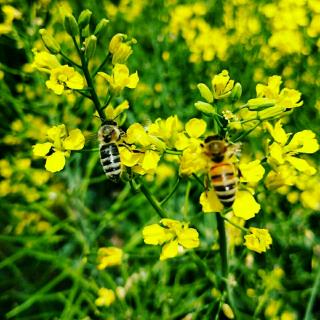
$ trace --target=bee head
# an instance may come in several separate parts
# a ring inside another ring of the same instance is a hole
[[[98,134],[98,138],[100,142],[103,142],[108,143],[117,141],[120,137],[120,131],[118,127],[116,122],[112,121],[106,121],[100,128]]]
[[[221,136],[215,135],[213,136],[209,136],[204,140],[204,144],[205,152],[214,162],[219,162],[223,161],[225,154],[227,150],[227,146],[225,141]]]

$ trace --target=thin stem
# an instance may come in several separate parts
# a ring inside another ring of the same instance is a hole
[[[81,69],[82,68],[81,65],[80,65],[69,58],[61,51],[58,53],[68,62],[72,65],[76,67]]]
[[[164,204],[170,199],[177,189],[178,186],[180,182],[180,178],[178,175],[178,177],[173,188],[169,194],[161,201],[160,200],[160,205],[163,205]]]
[[[218,213],[216,214],[218,233],[219,231],[219,248],[221,259],[221,266],[222,276],[225,280],[225,285],[227,290],[229,302],[237,318],[237,313],[238,313],[236,308],[233,296],[232,288],[230,287],[229,280],[229,269],[228,265],[227,246],[227,240],[225,226],[224,220],[222,216]]]
[[[181,155],[182,153],[182,151],[168,149],[167,148],[164,152],[168,154],[177,155]]]
[[[233,222],[223,215],[221,215],[222,218],[230,224],[239,229],[247,233],[248,231],[249,230],[245,228],[240,226]]]
[[[307,308],[305,313],[304,320],[311,320],[312,318],[312,311],[314,304],[318,291],[320,283],[320,268],[319,266],[317,276],[314,283],[312,290],[311,295],[308,302]]]
[[[192,173],[192,175],[195,179],[203,188],[204,189],[205,189],[205,185],[204,184],[198,176],[194,173]]]
[[[107,62],[111,56],[110,56],[108,52],[106,56],[100,65],[93,71],[92,76],[93,77],[97,76],[96,75],[103,67]]]
[[[140,189],[141,191],[152,206],[159,215],[162,218],[166,218],[167,215],[166,214],[162,208],[160,204],[157,200],[150,192],[146,186],[145,187],[144,183],[141,183]]]
[[[86,93],[83,92],[79,90],[73,90],[75,91],[82,95],[83,96],[87,98],[91,99],[91,96],[86,94]]]
[[[96,92],[94,88],[93,81],[90,75],[90,73],[88,69],[88,64],[85,57],[83,53],[80,49],[76,40],[73,36],[72,38],[75,46],[77,50],[79,56],[81,60],[81,66],[89,88],[91,96],[91,98],[94,104],[96,111],[97,111],[102,122],[105,122],[106,120],[105,116],[101,109],[101,105],[98,97]]]
[[[244,133],[238,137],[233,141],[231,142],[234,143],[235,143],[242,139],[248,135],[258,127],[259,124],[260,126],[261,121],[259,121],[254,127]]]

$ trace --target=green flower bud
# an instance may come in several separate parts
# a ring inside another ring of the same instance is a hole
[[[262,98],[256,98],[248,100],[248,103],[247,103],[249,110],[253,110],[262,109],[268,108],[274,106],[276,102],[274,99]]]
[[[45,46],[49,51],[50,53],[54,54],[58,54],[61,50],[60,46],[54,38],[50,35],[49,35],[45,29],[40,29],[39,33],[40,33],[42,40]]]
[[[82,29],[81,33],[82,37],[86,38],[90,36],[90,26],[88,25]]]
[[[64,21],[64,26],[67,33],[73,37],[77,36],[79,33],[79,28],[76,20],[74,16],[72,15],[66,15]]]
[[[86,39],[85,44],[85,54],[87,58],[88,59],[92,58],[94,55],[96,49],[97,37],[95,35],[91,35],[90,37]]]
[[[215,107],[208,103],[201,101],[199,101],[194,104],[196,108],[197,109],[202,112],[206,114],[212,115],[210,114],[216,114],[216,110]]]
[[[89,24],[92,13],[90,10],[86,9],[87,10],[83,10],[80,14],[78,20],[78,25],[80,29],[82,29]]]
[[[279,116],[285,111],[285,110],[286,109],[281,106],[274,106],[272,107],[271,107],[261,111],[258,111],[257,114],[258,119],[263,120],[265,120]]]
[[[231,92],[231,97],[233,101],[235,101],[239,100],[242,94],[242,87],[240,83],[238,81],[234,86]]]
[[[94,35],[99,36],[99,35],[104,33],[109,23],[109,20],[105,19],[102,19],[97,25],[94,32]]]
[[[203,83],[199,83],[197,86],[199,90],[201,95],[206,101],[210,103],[213,102],[213,95],[209,88],[204,84]]]

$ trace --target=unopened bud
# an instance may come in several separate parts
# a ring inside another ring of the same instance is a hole
[[[203,83],[199,83],[197,86],[199,90],[201,95],[206,101],[210,103],[213,102],[213,95],[209,88],[204,84]]]
[[[222,306],[222,310],[225,316],[229,319],[234,319],[234,313],[232,309],[228,304],[224,303]]]
[[[78,25],[80,29],[82,29],[87,26],[90,22],[90,20],[92,13],[89,9],[84,9],[80,14],[78,20]]]
[[[86,38],[90,36],[90,26],[88,25],[82,29],[81,33],[82,37]]]
[[[39,33],[40,33],[42,40],[45,46],[49,51],[50,53],[55,54],[59,53],[61,50],[60,46],[54,38],[50,35],[49,35],[45,29],[40,29]]]
[[[96,49],[97,37],[95,35],[91,35],[90,37],[86,39],[85,48],[85,54],[87,58],[88,59],[92,58],[94,55]]]
[[[97,25],[94,32],[94,35],[98,36],[104,33],[105,32],[107,27],[109,23],[109,20],[105,19],[102,19]]]
[[[248,105],[249,110],[253,110],[262,109],[268,108],[274,106],[276,102],[274,99],[262,98],[256,98],[248,100],[247,107]]]
[[[133,52],[131,47],[127,44],[122,42],[116,51],[113,55],[112,62],[112,64],[116,64],[117,63],[122,64],[126,62],[129,57],[132,53]]]
[[[216,113],[216,109],[211,104],[201,101],[199,101],[194,104],[196,108],[197,109],[202,112],[206,114],[211,115]]]
[[[109,52],[112,54],[114,54],[118,49],[123,41],[126,37],[126,35],[124,34],[119,33],[115,35],[114,35],[111,40],[109,44]]]
[[[76,20],[74,16],[72,15],[66,15],[64,21],[64,26],[67,33],[73,37],[77,36],[79,33],[79,28]]]
[[[286,109],[281,106],[275,106],[257,112],[258,118],[258,119],[262,120],[266,120],[280,115],[285,111],[285,110]]]
[[[234,86],[231,92],[231,97],[233,101],[235,101],[239,100],[242,94],[242,87],[240,83],[238,81]]]

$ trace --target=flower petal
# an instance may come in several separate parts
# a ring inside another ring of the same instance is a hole
[[[71,130],[68,137],[63,141],[64,148],[67,150],[81,150],[84,146],[85,142],[85,138],[82,133],[80,129],[73,129],[75,130]]]
[[[35,156],[44,157],[50,150],[52,146],[52,143],[48,142],[40,144],[33,145],[33,155]]]
[[[232,207],[235,216],[242,218],[246,220],[247,220],[255,216],[255,214],[259,212],[260,208],[260,206],[255,200],[251,193],[248,191],[238,191],[236,195],[236,198],[234,203]]]
[[[45,167],[47,171],[53,172],[57,172],[60,171],[64,168],[65,164],[65,157],[64,152],[58,151],[56,151],[51,155],[47,157],[46,163]]]

